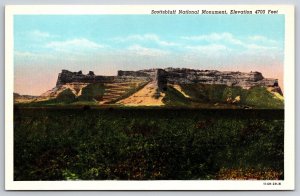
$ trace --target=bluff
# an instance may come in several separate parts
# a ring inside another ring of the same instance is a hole
[[[117,83],[131,81],[134,79],[137,79],[147,81],[154,81],[158,88],[162,90],[164,88],[169,84],[215,84],[231,86],[239,86],[244,89],[248,89],[255,86],[274,87],[278,87],[278,80],[273,78],[264,78],[262,73],[256,71],[247,73],[243,72],[224,71],[210,70],[201,70],[181,68],[167,68],[165,69],[149,69],[134,71],[125,71],[119,70],[117,76],[106,76],[96,75],[91,71],[86,75],[81,72],[83,71],[76,72],[72,72],[67,70],[63,70],[59,73],[56,85],[57,87],[68,83]]]
[[[98,105],[109,104],[131,106],[173,106],[203,108],[276,108],[280,109],[284,107],[284,98],[278,84],[278,80],[274,78],[265,78],[261,73],[256,71],[250,72],[207,70],[202,70],[182,68],[169,68],[161,69],[147,69],[135,71],[130,71],[118,70],[117,75],[111,76],[96,75],[92,70],[85,74],[82,71],[74,72],[63,70],[59,73],[55,87],[38,97],[31,98],[15,96],[15,103],[33,103],[50,105],[63,104],[68,104],[83,105],[87,104]]]

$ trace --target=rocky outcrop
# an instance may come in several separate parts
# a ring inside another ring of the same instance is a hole
[[[165,70],[161,69],[156,69],[155,72],[153,80],[154,80],[154,83],[160,91],[162,91],[166,89],[168,81],[168,77],[167,79],[168,74]]]
[[[61,71],[63,72],[59,73],[57,81],[56,86],[60,86],[65,84],[68,83],[72,83],[76,82],[81,83],[96,83],[111,82],[114,80],[115,76],[97,76],[91,71],[86,75],[85,75],[81,72],[83,71],[73,72],[67,70],[63,70]]]
[[[262,74],[256,71],[247,73],[243,72],[238,72],[210,70],[200,70],[181,68],[168,68],[164,69],[148,69],[136,71],[125,71],[119,70],[117,76],[102,76],[96,75],[91,71],[86,75],[81,72],[83,71],[76,72],[72,72],[67,70],[63,70],[58,76],[56,87],[64,85],[68,83],[116,83],[120,82],[124,83],[135,80],[146,81],[152,81],[155,87],[156,86],[158,91],[162,91],[166,88],[168,84],[195,84],[199,83],[206,84],[217,84],[231,86],[239,86],[245,89],[248,89],[254,86],[277,87],[279,88],[278,92],[281,92],[280,87],[278,87],[278,80],[271,78],[264,78]]]
[[[123,75],[121,70],[120,74],[122,75],[114,76],[107,76],[95,75],[93,71],[89,71],[89,73],[85,75],[80,71],[76,72],[72,72],[67,70],[62,70],[61,74],[60,72],[56,83],[56,87],[59,87],[66,84],[73,83],[120,83],[132,81],[137,80],[150,80],[149,75],[141,72],[142,74],[140,75],[134,72],[129,72],[125,71]]]
[[[117,76],[121,77],[123,76],[138,77],[149,77],[149,74],[142,71],[125,71],[119,70],[117,74]]]
[[[233,72],[225,71],[223,72],[215,70],[202,70],[184,69],[180,69],[168,68],[164,70],[166,70],[168,74],[167,79],[169,83],[176,84],[191,84],[195,83],[212,84],[218,84],[230,86],[239,86],[243,88],[247,89],[251,87],[260,85],[261,86],[275,86],[277,81],[276,79],[265,79],[260,72],[252,72],[248,73],[238,72]]]

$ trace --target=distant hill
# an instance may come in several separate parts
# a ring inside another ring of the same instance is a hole
[[[35,100],[39,97],[38,96],[26,95],[21,95],[18,93],[13,93],[14,103],[32,103],[30,102],[37,101]]]
[[[126,106],[153,106],[205,108],[284,108],[284,100],[282,92],[278,84],[277,79],[268,78],[264,78],[260,72],[252,72],[248,73],[238,72],[222,72],[214,70],[205,70],[183,69],[167,68],[165,69],[151,69],[135,71],[118,71],[118,76],[97,76],[91,71],[86,75],[81,72],[71,72],[67,70],[63,70],[59,73],[56,85],[54,88],[37,97],[15,95],[15,103],[21,103],[33,105],[103,105]]]

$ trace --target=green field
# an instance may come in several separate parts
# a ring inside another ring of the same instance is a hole
[[[14,112],[14,180],[153,180],[236,179],[266,179],[275,180],[284,178],[283,166],[284,118],[283,110],[219,110],[139,108],[95,108],[79,107],[73,108],[55,107],[43,108],[15,107]]]

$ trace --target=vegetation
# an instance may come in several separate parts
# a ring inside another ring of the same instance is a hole
[[[255,87],[254,89],[249,92],[245,100],[245,102],[251,105],[255,105],[260,108],[283,108],[283,101],[282,101],[278,99],[274,99],[274,97],[272,94],[267,91],[265,87]]]
[[[225,85],[218,85],[196,84],[186,84],[181,86],[185,93],[190,96],[190,101],[194,103],[197,107],[197,103],[220,103],[227,104],[228,106],[232,105],[232,101],[238,97],[240,99],[236,101],[234,105],[239,106],[250,106],[254,108],[271,109],[284,109],[284,104],[283,100],[277,99],[275,97],[272,93],[268,91],[266,87],[262,87],[258,86],[250,88],[249,90],[236,86],[229,87]]]
[[[103,97],[105,90],[104,84],[102,83],[93,83],[88,85],[82,89],[82,94],[78,97],[78,101],[94,101],[101,100],[102,96]],[[74,99],[73,103],[75,101]]]
[[[75,101],[76,100],[76,96],[74,94],[70,89],[66,89],[57,96],[55,101],[58,102],[67,103],[71,103]]]
[[[168,106],[186,106],[190,105],[191,102],[178,91],[174,88],[170,86],[169,86],[165,92],[166,95],[165,96],[162,101]]]
[[[266,111],[262,110],[214,110],[146,109],[118,108],[94,109],[89,107],[79,108],[24,108],[16,106],[14,112],[14,180],[109,180],[113,179],[124,180],[140,180],[169,179],[175,180],[210,179],[283,179],[283,157],[284,125],[283,110]]]
[[[19,105],[35,106],[50,105],[65,105],[70,104],[76,101],[76,97],[73,92],[69,89],[66,89],[60,93],[55,99],[51,99],[38,102],[24,103],[19,103]]]

